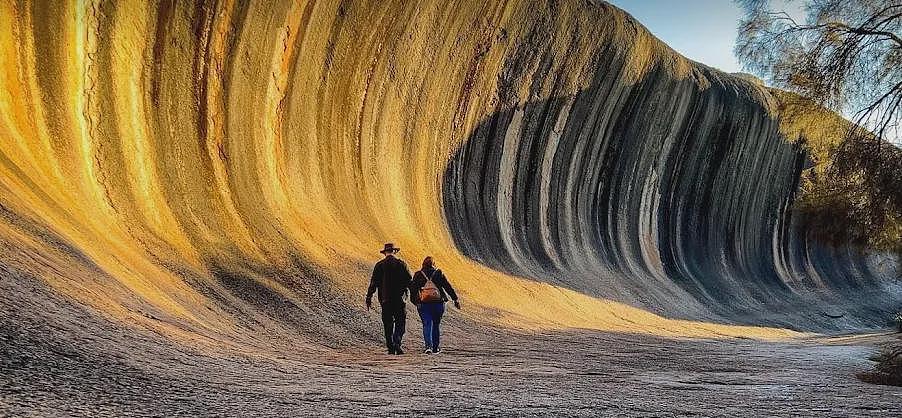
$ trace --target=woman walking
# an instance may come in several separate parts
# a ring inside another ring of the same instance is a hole
[[[440,352],[440,322],[445,309],[445,302],[451,299],[457,309],[461,308],[455,291],[441,270],[435,268],[432,257],[428,256],[423,260],[422,269],[414,274],[411,284],[411,297],[416,305],[422,322],[426,354]]]

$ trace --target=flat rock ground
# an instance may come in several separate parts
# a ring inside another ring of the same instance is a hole
[[[576,330],[540,333],[502,331],[449,317],[445,352],[434,357],[414,352],[419,342],[420,321],[410,316],[406,343],[408,354],[393,357],[382,352],[373,334],[359,337],[364,343],[336,350],[314,345],[291,347],[273,340],[273,350],[222,350],[215,353],[174,343],[157,334],[100,321],[87,310],[36,288],[24,288],[0,277],[0,416],[379,416],[410,415],[481,416],[687,416],[902,416],[902,388],[871,385],[858,381],[853,374],[872,367],[867,358],[873,349],[871,340],[863,338],[837,339],[816,338],[778,343],[743,340],[674,340],[644,335],[628,335]]]

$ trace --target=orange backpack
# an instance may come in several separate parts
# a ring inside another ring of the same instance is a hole
[[[424,285],[419,291],[419,299],[421,303],[426,302],[426,303],[435,302],[442,302],[443,300],[439,289],[432,280],[431,275],[427,276],[421,271],[426,278],[426,281]],[[437,270],[432,273],[434,275]]]

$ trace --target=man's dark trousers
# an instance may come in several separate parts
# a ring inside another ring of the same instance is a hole
[[[387,349],[392,350],[400,348],[405,329],[406,316],[405,305],[403,301],[387,302],[382,305],[382,317]]]

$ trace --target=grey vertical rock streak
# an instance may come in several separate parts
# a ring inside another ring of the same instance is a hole
[[[777,325],[814,330],[884,325],[887,311],[898,304],[899,291],[889,286],[899,267],[888,257],[858,255],[850,249],[828,249],[811,242],[795,223],[790,209],[805,161],[804,149],[780,136],[778,116],[769,110],[771,97],[758,87],[703,66],[694,69],[692,76],[678,79],[659,64],[634,84],[626,83],[620,55],[605,56],[603,49],[590,87],[570,96],[513,105],[484,119],[453,158],[444,177],[444,213],[456,245],[463,253],[493,268],[521,276],[565,286],[598,297],[614,299],[670,316],[738,323]],[[842,313],[842,318],[827,318],[826,311]]]

